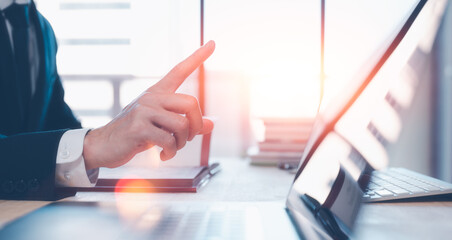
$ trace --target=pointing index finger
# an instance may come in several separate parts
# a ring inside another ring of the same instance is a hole
[[[175,92],[177,89],[191,73],[203,63],[213,52],[215,48],[215,44],[214,41],[209,41],[209,42],[194,52],[194,53],[174,67],[166,76],[153,86],[149,89],[156,89],[167,92]]]

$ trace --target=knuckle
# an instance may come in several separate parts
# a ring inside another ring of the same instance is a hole
[[[134,121],[136,120],[151,121],[156,118],[159,114],[159,109],[153,106],[146,106],[140,105],[138,104],[131,112],[131,116]]]
[[[139,104],[144,105],[149,105],[149,103],[153,103],[154,101],[154,95],[156,95],[156,93],[145,92],[141,94],[137,101]]]
[[[183,131],[189,128],[189,122],[187,118],[183,117],[181,118],[180,119],[177,125],[177,130],[179,131]]]
[[[159,114],[159,110],[157,109],[152,107],[148,107],[146,110],[146,117],[147,119],[145,120],[153,122],[153,120],[155,120]]]
[[[127,133],[135,137],[133,138],[140,142],[144,142],[148,140],[148,136],[146,133],[146,131],[142,131],[148,126],[144,126],[146,125],[140,121],[134,121],[131,126],[128,132]]]
[[[172,149],[176,145],[176,141],[174,137],[171,135],[167,135],[163,141],[164,147],[170,148]]]
[[[198,105],[198,101],[195,97],[188,95],[187,94],[185,100],[187,104],[190,108],[196,108]]]
[[[183,148],[186,144],[186,141],[182,141],[179,143],[178,150],[179,150]]]
[[[134,120],[132,123],[132,128],[131,126],[132,132],[133,134],[142,135],[147,131],[142,131],[147,128],[146,123],[145,121],[141,120]]]

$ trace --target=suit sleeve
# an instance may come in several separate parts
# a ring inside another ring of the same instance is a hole
[[[0,170],[0,199],[18,199],[41,200],[54,200],[59,197],[57,194],[55,186],[55,164],[59,141],[61,137],[67,129],[62,130],[50,131],[35,133],[20,134],[10,136],[0,135],[0,151],[2,160],[2,164]],[[62,192],[58,194],[66,194]],[[69,195],[74,193],[68,193]]]
[[[64,128],[74,129],[82,128],[81,124],[74,115],[72,111],[69,107],[64,100],[64,90],[61,81],[58,76],[54,84],[51,98],[44,127],[45,130],[66,129]]]

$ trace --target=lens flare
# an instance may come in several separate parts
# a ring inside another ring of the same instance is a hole
[[[133,176],[131,176],[124,179],[119,180],[115,187],[115,199],[117,209],[122,219],[129,222],[135,222],[139,218],[150,208],[151,194],[149,194],[152,186],[148,181],[140,179]]]

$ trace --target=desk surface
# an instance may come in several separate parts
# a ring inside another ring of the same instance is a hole
[[[294,175],[274,167],[250,166],[247,161],[234,159],[218,159],[222,166],[222,171],[197,193],[120,193],[80,192],[76,196],[67,198],[61,201],[99,201],[103,202],[116,201],[136,201],[149,203],[158,202],[249,202],[257,201],[264,202],[278,202],[283,203],[291,185]],[[399,239],[422,239],[443,238],[452,232],[452,201],[385,203],[371,204],[364,204],[356,224],[356,234],[358,239],[380,239],[384,238]],[[31,211],[50,203],[38,201],[12,201],[0,200],[0,227],[9,222]]]

